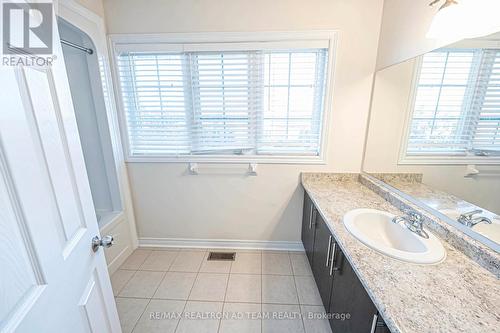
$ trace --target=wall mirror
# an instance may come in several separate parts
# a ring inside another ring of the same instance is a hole
[[[500,32],[486,37],[464,40],[381,70],[376,73],[363,170],[422,204],[430,211],[470,236],[489,246],[498,252],[500,248]]]

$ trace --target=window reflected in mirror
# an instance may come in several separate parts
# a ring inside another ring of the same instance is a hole
[[[389,185],[410,195],[433,211],[446,215],[451,224],[484,243],[491,245],[498,251],[500,240],[500,32],[486,37],[462,41],[379,71],[376,75],[363,170],[375,176]]]

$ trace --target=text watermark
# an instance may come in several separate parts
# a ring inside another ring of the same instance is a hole
[[[197,320],[220,320],[222,319],[229,320],[290,320],[299,319],[320,320],[324,319],[329,320],[338,320],[343,321],[351,319],[351,313],[337,313],[315,312],[307,312],[283,311],[261,312],[262,311],[252,312],[197,312],[193,311],[177,312],[159,312],[149,312],[149,320],[176,320],[180,319]]]

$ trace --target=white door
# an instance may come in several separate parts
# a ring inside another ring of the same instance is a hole
[[[45,69],[25,67],[1,67],[0,72],[0,332],[54,332],[58,333],[75,332],[121,332],[102,247],[94,253],[91,247],[92,238],[99,233],[81,148],[60,43],[54,42],[54,52],[57,57],[52,68]]]

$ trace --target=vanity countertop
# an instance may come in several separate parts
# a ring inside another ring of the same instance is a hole
[[[404,192],[419,200],[426,205],[438,211],[447,210],[455,210],[461,212],[471,211],[477,209],[481,209],[482,211],[481,215],[493,219],[497,219],[498,217],[495,213],[491,212],[444,191],[432,187],[426,184],[422,183],[421,175],[415,174],[382,174],[372,174],[371,175],[396,189]]]
[[[342,218],[345,213],[355,208],[375,208],[397,214],[401,213],[398,209],[358,181],[358,174],[338,174],[304,173],[302,177],[302,184],[323,217],[374,303],[392,332],[465,332],[469,333],[500,332],[500,281],[491,273],[444,241],[442,241],[447,253],[446,259],[438,265],[419,265],[402,262],[379,253],[367,247],[352,236],[343,225]]]

